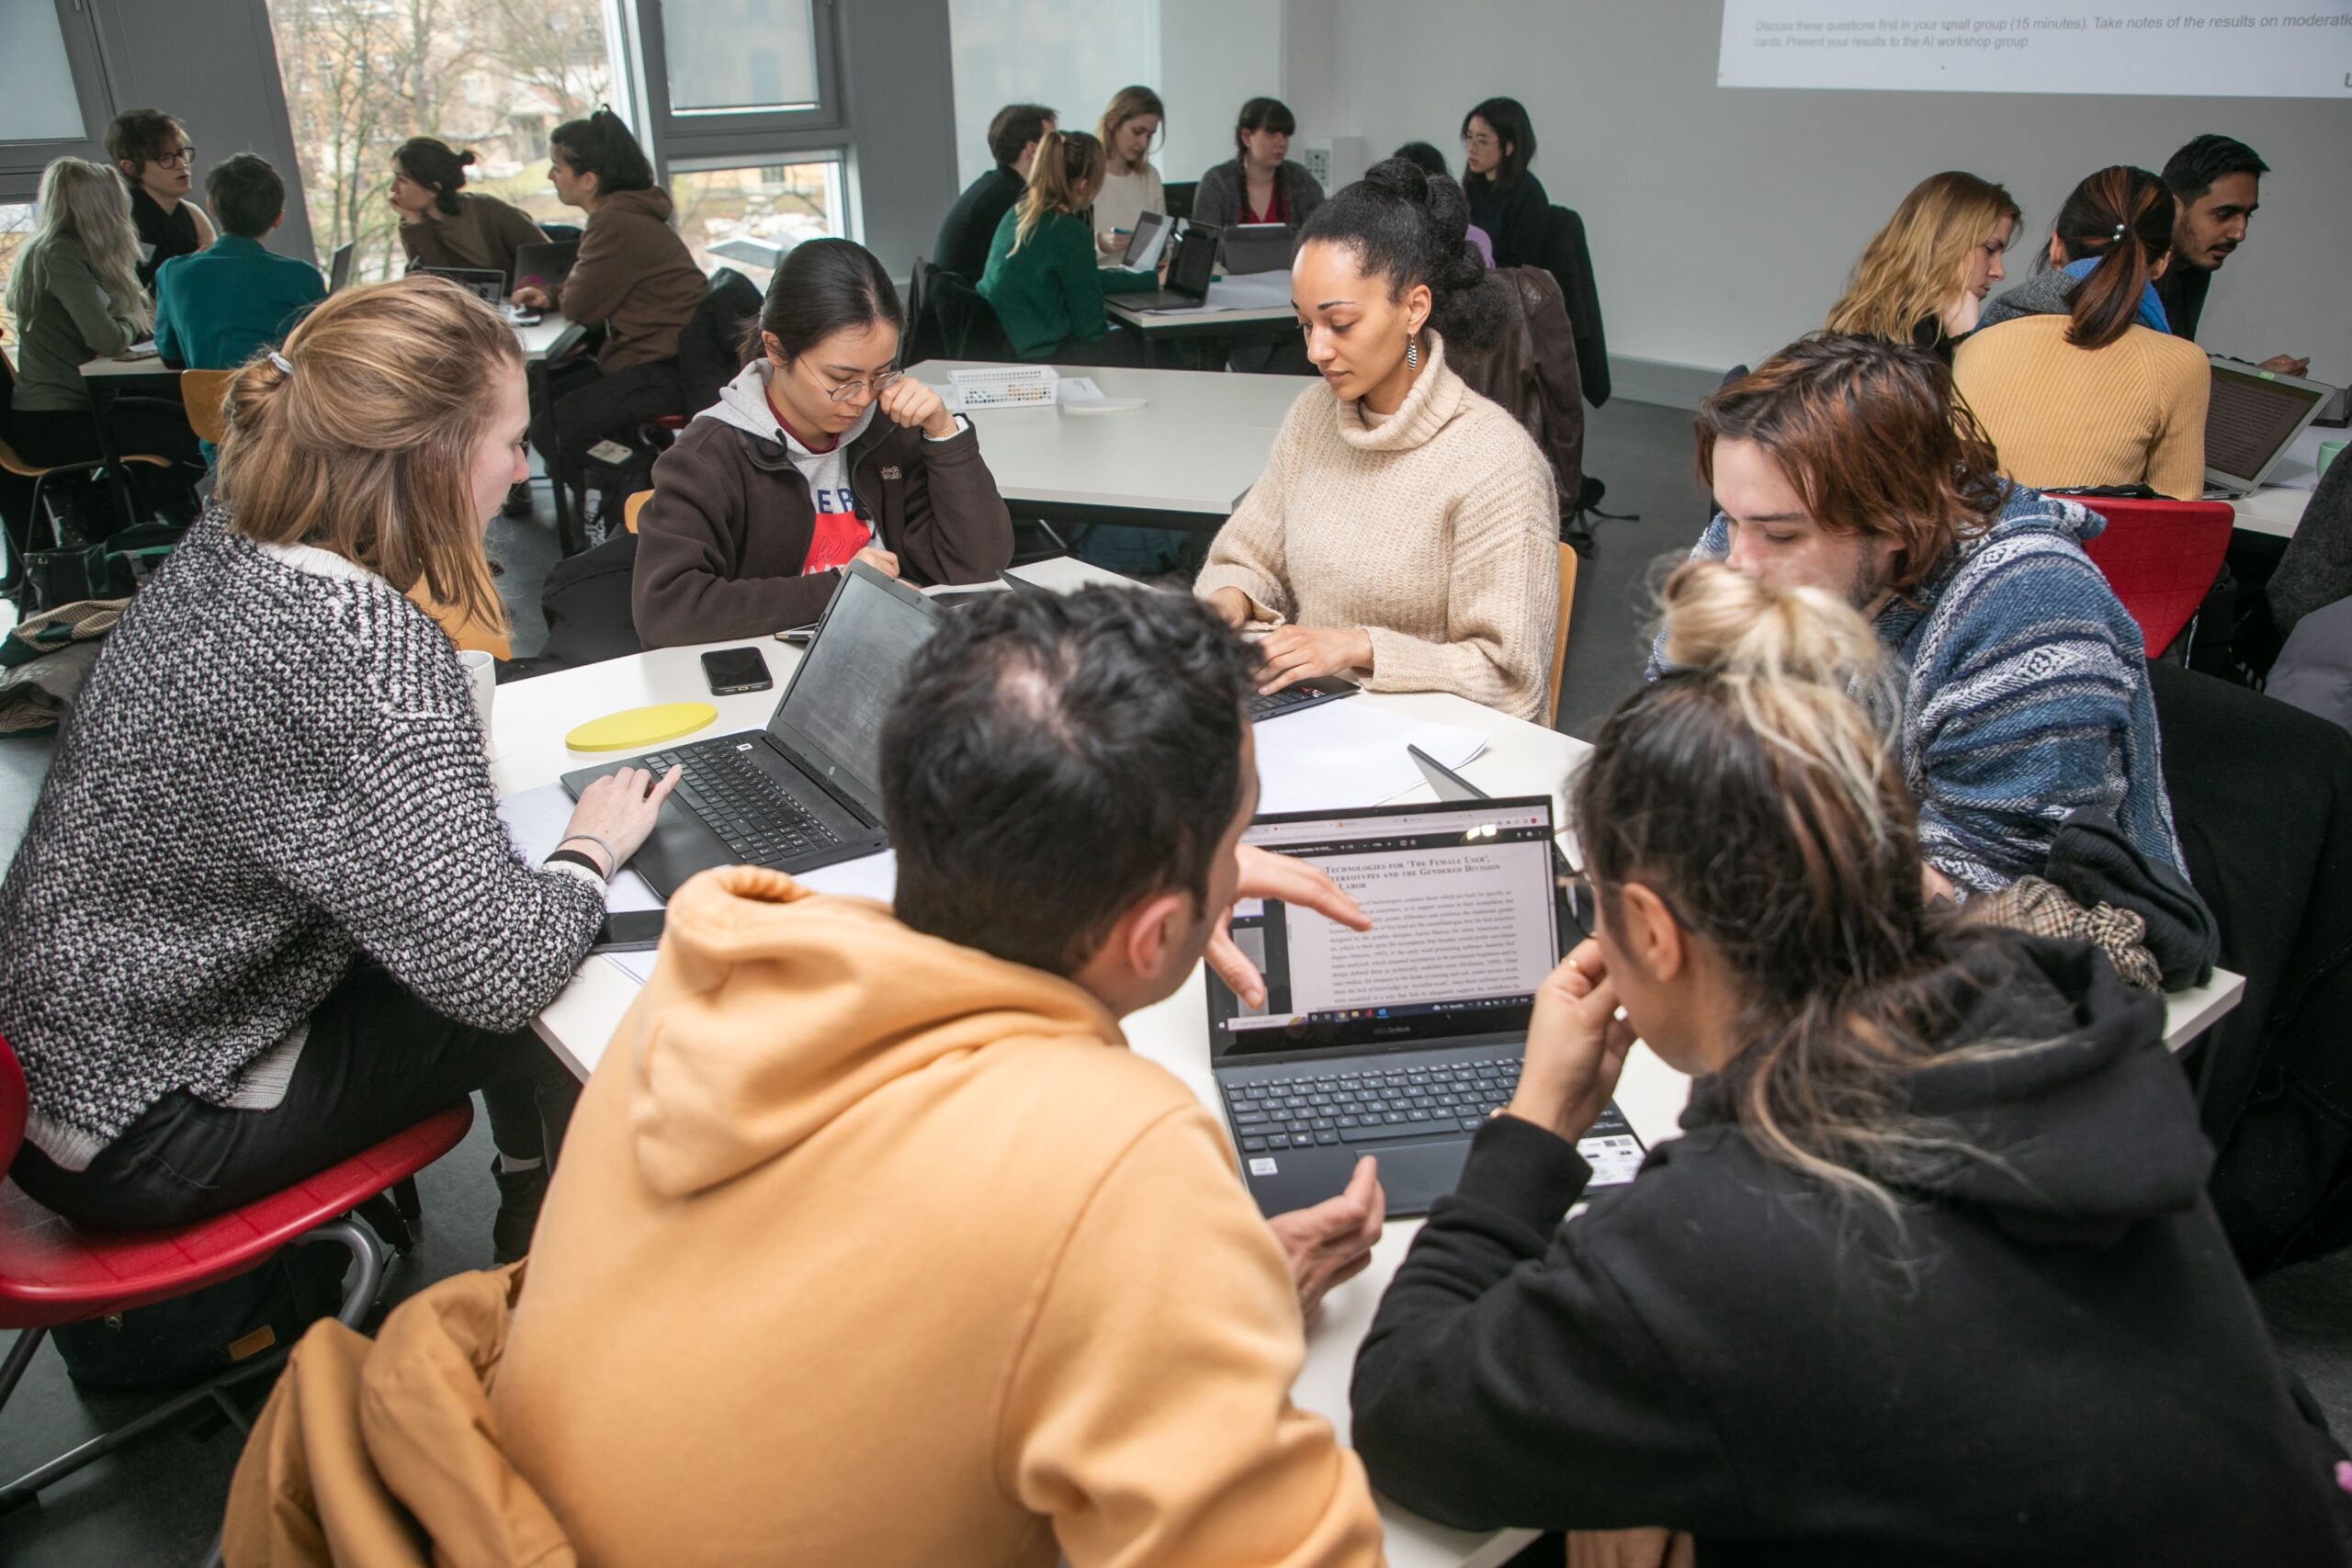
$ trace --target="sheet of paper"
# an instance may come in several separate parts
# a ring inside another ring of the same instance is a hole
[[[498,801],[497,809],[512,841],[525,859],[536,864],[558,846],[574,805],[560,783],[515,793]],[[623,912],[661,908],[663,902],[638,874],[626,868],[608,885],[606,905],[609,911]]]
[[[886,849],[880,852],[798,874],[795,880],[815,893],[865,897],[888,903],[895,894],[895,855]],[[600,956],[641,986],[650,979],[657,954],[652,951],[604,953]]]
[[[1057,401],[1065,404],[1097,401],[1103,399],[1104,395],[1097,383],[1090,377],[1064,377],[1057,382]]]
[[[1261,813],[1358,807],[1382,804],[1423,785],[1426,782],[1405,748],[1414,744],[1449,767],[1459,768],[1486,748],[1486,738],[1472,729],[1430,722],[1405,719],[1358,698],[1348,698],[1281,716],[1255,727]]]

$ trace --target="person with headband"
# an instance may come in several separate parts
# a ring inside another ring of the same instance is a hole
[[[1856,334],[1826,334],[1801,341],[1705,400],[1696,421],[1699,468],[1719,510],[1691,553],[1780,588],[1821,587],[1860,611],[1906,675],[1894,741],[1903,775],[1917,805],[1924,874],[1932,894],[1967,898],[2045,871],[2061,822],[2080,809],[2112,814],[2115,830],[2148,865],[2187,878],[2162,770],[2157,724],[2138,628],[2080,546],[2106,526],[2096,512],[2010,482],[1942,366],[1925,351]],[[2186,941],[2211,959],[2211,919],[2184,886]],[[1654,680],[1671,667],[1662,642],[1649,664]]]
[[[415,137],[402,143],[391,155],[392,178],[386,200],[400,216],[400,239],[410,266],[494,270],[507,276],[514,287],[535,281],[514,276],[515,254],[522,245],[544,243],[548,238],[528,213],[495,197],[467,189],[466,169],[477,162],[473,152],[460,152],[434,137]]]
[[[1558,507],[1550,462],[1508,412],[1473,391],[1446,362],[1449,344],[1490,347],[1508,319],[1498,288],[1464,240],[1469,210],[1458,186],[1404,159],[1387,159],[1318,209],[1306,224],[1292,273],[1292,297],[1310,360],[1324,382],[1301,391],[1278,434],[1265,471],[1216,536],[1193,591],[1231,625],[1260,636],[1268,693],[1317,675],[1342,675],[1379,691],[1448,691],[1520,718],[1545,719],[1557,610]]]
[[[2173,261],[2174,203],[2161,179],[2147,171],[2118,164],[2078,184],[2058,213],[2040,274],[1986,306],[1982,326],[1953,360],[1955,383],[2012,479],[2041,489],[2146,485],[2161,495],[2193,501],[2203,494],[2205,425],[2211,382],[2206,357],[2191,342],[2172,335],[2155,287]]]
[[[1888,221],[1868,242],[1856,264],[1845,292],[1827,314],[1826,331],[1871,335],[1927,349],[1950,366],[1957,342],[1976,331],[1989,289],[2007,276],[2003,260],[2021,220],[2021,210],[2004,187],[1964,172],[1948,171],[1925,179],[1906,195]]]
[[[1065,365],[1130,366],[1141,364],[1141,341],[1112,328],[1104,303],[1105,295],[1152,290],[1159,281],[1153,273],[1101,268],[1086,216],[1102,186],[1106,163],[1102,143],[1087,132],[1046,130],[1030,170],[1025,194],[1000,220],[976,288],[990,303],[1018,358]]]
[[[1883,735],[1849,694],[1898,681],[1872,629],[1838,592],[1770,584],[1694,561],[1665,585],[1663,646],[1675,670],[1616,708],[1569,788],[1594,931],[1539,987],[1516,1096],[1476,1136],[1455,1192],[1435,1202],[1362,1343],[1351,1393],[1352,1438],[1380,1492],[1442,1524],[1572,1531],[1568,1562],[1646,1567],[1693,1562],[2310,1565],[2341,1562],[2324,1434],[2301,1418],[2202,1187],[2211,1159],[2186,1077],[2162,1044],[2162,1002],[2129,989],[2090,946],[1953,923],[1922,897],[1916,807]],[[1637,1041],[1694,1080],[1681,1136],[1653,1150],[1634,1180],[1561,1225],[1592,1176],[1576,1144],[1601,1113]]]
[[[215,502],[124,611],[78,695],[0,899],[0,1032],[22,1063],[30,1102],[25,1145],[11,1172],[29,1197],[77,1224],[106,1231],[182,1225],[243,1206],[346,1158],[480,1089],[489,1111],[501,1200],[491,1240],[502,1261],[525,1252],[577,1085],[528,1025],[572,977],[601,928],[606,884],[643,841],[675,780],[625,767],[583,790],[557,850],[537,865],[518,858],[496,813],[481,723],[458,654],[413,589],[493,626],[505,619],[481,548],[484,529],[525,467],[523,354],[499,313],[445,280],[420,278],[337,293],[231,380]]]

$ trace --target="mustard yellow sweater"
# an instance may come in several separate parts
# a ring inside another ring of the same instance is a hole
[[[1355,674],[1372,690],[1451,692],[1515,716],[1544,721],[1557,614],[1558,513],[1551,468],[1512,416],[1473,390],[1445,364],[1442,340],[1430,332],[1428,361],[1397,412],[1383,419],[1315,384],[1299,394],[1272,447],[1266,471],[1216,536],[1194,592],[1204,598],[1227,586],[1243,590],[1265,620],[1316,627],[1365,627],[1374,649],[1374,668]]]
[[[2145,484],[2165,496],[2194,500],[2203,492],[2205,424],[2211,386],[2206,356],[2194,344],[2135,324],[2107,347],[2087,351],[2066,343],[2070,317],[2046,313],[2004,321],[1968,337],[1958,349],[1954,374],[1958,389],[1997,449],[2004,473],[2035,489]]]

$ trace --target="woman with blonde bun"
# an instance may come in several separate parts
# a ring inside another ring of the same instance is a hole
[[[1568,1530],[1570,1562],[2321,1564],[2340,1562],[2320,1435],[2301,1420],[2202,1187],[2210,1160],[2186,1080],[2161,1043],[2161,1002],[2129,989],[2090,946],[1953,923],[1923,901],[1912,803],[1880,729],[1850,695],[1888,678],[1870,626],[1822,588],[1778,589],[1714,563],[1689,562],[1666,585],[1664,642],[1676,668],[1618,706],[1571,787],[1595,931],[1540,987],[1515,1099],[1477,1134],[1455,1193],[1438,1201],[1383,1301],[1354,1369],[1352,1437],[1376,1488],[1414,1511],[1461,1528]],[[1681,1135],[1562,1228],[1592,1176],[1576,1145],[1607,1105],[1636,1039],[1694,1080]]]
[[[1950,366],[1956,343],[1975,330],[1989,290],[2007,276],[2003,261],[2021,220],[2021,209],[2003,186],[1963,172],[1949,171],[1930,176],[1908,193],[1888,221],[1872,236],[1857,261],[1846,291],[1828,313],[1826,331],[1873,336],[1929,350]]]
[[[643,840],[673,782],[625,767],[584,790],[557,850],[535,865],[515,853],[498,818],[469,675],[440,626],[407,595],[417,588],[487,624],[503,624],[481,544],[487,521],[525,470],[522,352],[499,313],[445,280],[420,278],[339,292],[231,381],[216,502],[121,615],[81,691],[0,900],[0,1031],[23,1065],[31,1111],[13,1176],[32,1198],[78,1224],[107,1230],[183,1224],[238,1207],[314,1174],[480,1089],[498,1149],[497,1257],[522,1255],[577,1084],[527,1026],[571,976],[600,929],[606,882]]]

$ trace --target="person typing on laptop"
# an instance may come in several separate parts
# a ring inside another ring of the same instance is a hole
[[[1455,1191],[1434,1205],[1360,1348],[1351,1391],[1352,1438],[1384,1494],[1457,1528],[1578,1530],[1568,1561],[1657,1567],[1698,1562],[1841,1564],[2335,1564],[2337,1495],[2318,1430],[2301,1418],[2202,1186],[2211,1159],[2187,1079],[2162,1044],[2158,1000],[2130,990],[2091,945],[1952,924],[1921,897],[1916,807],[1883,735],[1849,694],[1895,680],[1873,630],[1834,592],[1772,588],[1710,563],[1689,563],[1666,587],[1665,650],[1678,671],[1627,699],[1605,723],[1572,791],[1596,929],[1541,987],[1515,1097],[1478,1134]],[[1592,1175],[1574,1144],[1606,1104],[1635,1039],[1695,1081],[1681,1137],[1562,1227]]]
[[[945,617],[914,659],[881,734],[882,795],[897,857],[896,907],[813,894],[778,873],[737,865],[696,876],[673,897],[655,973],[582,1093],[489,1399],[501,1448],[588,1562],[731,1563],[781,1542],[808,1562],[1115,1564],[1373,1564],[1380,1526],[1360,1468],[1326,1425],[1287,1400],[1304,1354],[1301,1311],[1367,1256],[1383,1208],[1368,1165],[1348,1194],[1306,1213],[1261,1219],[1210,1111],[1170,1074],[1124,1049],[1117,1019],[1174,993],[1206,951],[1238,989],[1261,985],[1218,930],[1236,897],[1274,896],[1361,921],[1311,868],[1236,850],[1257,801],[1247,648],[1184,596],[1093,589],[1070,596],[996,593]]]

